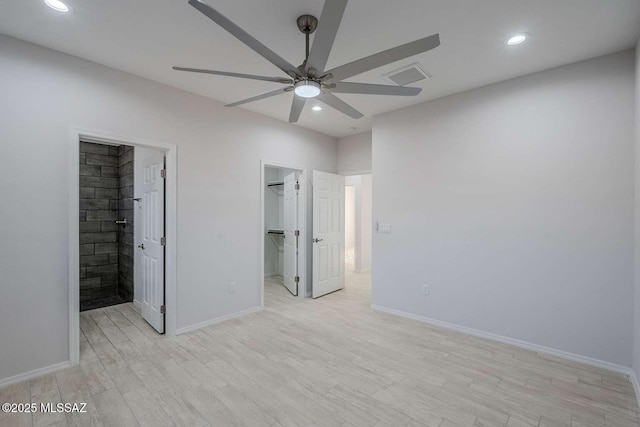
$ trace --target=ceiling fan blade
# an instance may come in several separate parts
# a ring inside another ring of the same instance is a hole
[[[363,114],[358,111],[334,95],[330,93],[325,92],[317,97],[318,100],[327,105],[337,110],[350,117],[355,119],[359,119],[363,117]]]
[[[300,97],[294,94],[289,120],[290,123],[294,123],[298,121],[299,118],[306,101],[306,98]]]
[[[393,48],[375,54],[352,62],[335,68],[326,72],[333,75],[333,81],[340,81],[376,68],[434,49],[440,45],[439,33],[434,35],[418,40]]]
[[[274,96],[288,92],[287,88],[279,88],[279,89],[259,95],[235,102],[230,104],[226,104],[225,107],[233,107],[251,102],[256,101]]]
[[[346,7],[348,0],[325,0],[325,2],[313,42],[306,65],[308,70],[310,68],[315,68],[318,74],[324,70],[329,56]]]
[[[415,96],[418,95],[422,90],[421,88],[409,87],[403,87],[387,85],[382,85],[346,82],[340,82],[335,84],[335,88],[331,90],[334,93],[368,94],[375,95]]]
[[[174,66],[173,69],[179,71],[217,75],[256,80],[272,82],[286,84],[293,84],[293,80],[285,78],[277,77],[273,77],[254,75],[237,73],[202,69],[180,67]]]
[[[189,4],[198,10],[206,16],[215,22],[232,35],[237,38],[264,58],[287,74],[297,68],[268,48],[231,21],[216,10],[198,0],[189,0]]]

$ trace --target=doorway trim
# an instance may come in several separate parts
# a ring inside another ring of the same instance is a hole
[[[176,304],[177,300],[176,287],[177,276],[176,272],[177,262],[176,252],[177,244],[177,145],[125,136],[71,126],[69,130],[69,219],[68,226],[69,244],[68,248],[69,304],[69,359],[72,366],[80,363],[80,339],[79,282],[79,198],[80,192],[79,169],[79,153],[80,141],[109,144],[125,145],[163,150],[166,154],[166,164],[167,176],[165,184],[166,210],[165,214],[166,228],[165,232],[167,240],[165,263],[165,298],[166,312],[165,316],[166,334],[170,336],[176,335]]]
[[[357,272],[358,258],[360,254],[358,242],[360,242],[362,230],[361,229],[359,220],[361,211],[360,200],[360,183],[347,183],[348,178],[354,176],[361,176],[359,175],[352,175],[348,176],[345,176],[345,212],[346,210],[346,187],[353,187],[354,191],[354,200],[353,223],[354,228],[353,232],[354,236],[353,249],[353,272]],[[346,217],[345,219],[345,237],[346,235]],[[346,273],[346,256],[345,258],[345,275]],[[345,253],[346,251],[346,243],[345,245]]]
[[[363,175],[368,174],[372,174],[372,169],[363,169],[365,170],[348,171],[344,171],[337,173],[346,177],[346,176]]]
[[[265,177],[265,168],[270,167],[295,170],[300,173],[298,180],[300,184],[300,189],[298,195],[298,209],[300,234],[298,248],[298,273],[300,280],[298,286],[302,286],[303,289],[298,288],[298,294],[297,298],[305,298],[307,295],[307,248],[308,244],[307,233],[307,187],[308,171],[304,167],[269,161],[261,160],[260,177],[260,252],[260,268],[259,272],[260,296],[260,305],[261,309],[265,309],[264,300],[264,249],[266,232],[264,223],[265,217],[265,201],[264,195],[266,186]]]

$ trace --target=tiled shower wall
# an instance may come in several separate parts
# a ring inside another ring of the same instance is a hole
[[[119,159],[119,217],[127,220],[127,225],[118,229],[119,268],[118,283],[118,293],[125,301],[133,301],[134,280],[133,271],[133,232],[134,228],[133,207],[134,203],[133,198],[133,186],[134,182],[133,167],[134,151],[133,147],[123,145],[118,147]]]
[[[117,147],[91,143],[80,142],[80,301],[86,301],[119,295],[127,301],[133,300],[133,264],[131,259],[132,249],[121,249],[120,242],[124,243],[123,247],[131,247],[133,242],[133,221],[131,203],[133,187],[133,147]],[[128,222],[126,226],[116,224],[115,221],[126,217]],[[121,264],[127,269],[121,274]],[[122,180],[121,171],[126,173]],[[120,280],[121,276],[130,280]],[[126,257],[123,263],[121,257]],[[123,256],[119,252],[126,252]]]
[[[116,295],[118,283],[118,237],[116,220],[118,219],[119,182],[118,175],[118,147],[81,142],[80,147],[80,300],[83,301]]]

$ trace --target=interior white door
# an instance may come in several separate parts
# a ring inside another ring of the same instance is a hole
[[[298,246],[298,236],[296,236],[297,226],[297,191],[296,187],[297,181],[295,172],[284,177],[284,208],[283,212],[284,234],[284,285],[294,296],[298,296],[298,264],[297,260]]]
[[[137,231],[136,249],[139,253],[136,259],[141,261],[134,266],[140,272],[136,275],[142,283],[140,297],[136,296],[142,307],[142,317],[155,329],[160,333],[164,333],[164,283],[164,262],[165,254],[163,242],[164,232],[165,187],[162,172],[164,168],[164,153],[159,151],[147,149],[136,149],[136,163],[139,167],[139,184],[136,189],[141,192],[136,194],[136,198],[140,198],[136,212],[136,227]]]
[[[316,298],[343,288],[344,284],[345,202],[345,184],[343,176],[313,170],[313,266],[312,297]]]

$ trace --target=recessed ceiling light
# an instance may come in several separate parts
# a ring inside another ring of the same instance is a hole
[[[56,11],[64,13],[69,12],[69,8],[66,4],[59,0],[44,0],[45,4]]]
[[[512,37],[507,40],[507,45],[512,46],[518,45],[522,43],[527,40],[528,36],[527,34],[519,34]]]
[[[322,109],[322,107],[317,105],[315,106],[313,106],[312,109],[314,111],[321,111]]]

